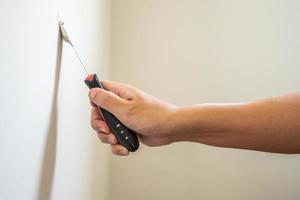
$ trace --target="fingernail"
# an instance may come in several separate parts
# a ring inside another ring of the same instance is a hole
[[[128,154],[128,151],[125,149],[121,149],[120,152],[121,154],[126,155]]]

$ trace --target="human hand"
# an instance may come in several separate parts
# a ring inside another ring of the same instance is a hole
[[[99,106],[107,110],[116,116],[122,123],[135,132],[136,132],[141,142],[148,146],[159,146],[168,144],[173,142],[175,139],[172,132],[172,125],[169,119],[174,111],[176,110],[176,107],[170,104],[160,100],[133,87],[128,85],[110,81],[102,81],[103,85],[107,90],[96,88],[91,89],[89,95],[92,107],[91,116],[91,124],[93,128],[97,133],[99,139],[104,143],[111,144],[112,152],[117,155],[128,155],[129,153],[127,149],[119,144],[118,143],[116,137],[111,132],[107,124],[103,119],[96,106]]]

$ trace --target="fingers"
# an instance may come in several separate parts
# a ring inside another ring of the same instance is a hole
[[[96,107],[92,107],[91,114],[91,125],[94,130],[98,132],[104,132],[109,133],[110,131],[110,130],[106,122],[104,121],[103,121],[102,117]]]
[[[111,150],[113,154],[121,156],[125,156],[129,155],[129,151],[124,147],[122,145],[118,144],[118,142],[116,138],[113,134],[109,133],[108,134],[103,132],[98,132],[97,135],[100,141],[106,144],[111,144]]]
[[[113,154],[121,156],[125,156],[129,155],[129,152],[126,148],[119,144],[113,144],[112,146],[111,144],[111,149]]]
[[[128,104],[126,100],[121,98],[115,94],[109,91],[107,91],[103,89],[98,88],[94,88],[90,90],[89,96],[91,101],[95,104],[115,114],[116,114],[123,111],[126,107]]]
[[[91,89],[89,95],[90,99],[90,103],[92,107],[91,116],[91,124],[93,129],[97,131],[97,135],[100,141],[107,144],[111,144],[111,149],[113,154],[123,156],[129,155],[129,151],[126,148],[119,144],[115,136],[111,132],[108,126],[102,117],[101,113],[98,111],[97,106],[99,106],[111,112],[112,113],[117,114],[117,112],[121,112],[125,110],[128,105],[127,100],[131,100],[134,95],[134,90],[122,84],[110,81],[102,81],[103,86],[110,91],[98,88]]]
[[[118,142],[116,138],[113,134],[110,133],[98,132],[97,135],[100,141],[106,144],[110,144],[114,145],[119,143]]]
[[[135,95],[136,92],[135,92],[133,88],[127,85],[111,81],[105,80],[101,81],[102,85],[103,83],[104,88],[112,92],[122,98],[128,100],[132,99]]]

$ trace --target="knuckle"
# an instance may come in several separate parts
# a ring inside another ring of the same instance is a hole
[[[126,88],[132,88],[132,85],[125,83],[124,86]]]
[[[130,90],[134,90],[134,87],[132,85],[128,84],[126,84],[125,87]]]
[[[102,131],[100,130],[104,129],[104,127],[100,121],[94,120],[95,121],[91,121],[91,125],[94,130],[97,131]]]

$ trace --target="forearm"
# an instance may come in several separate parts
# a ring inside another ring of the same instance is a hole
[[[182,108],[178,109],[173,116],[173,125],[175,140],[184,141],[192,141],[216,146],[225,147],[247,149],[272,152],[285,153],[300,153],[300,94],[293,94],[287,96],[274,98],[250,103],[236,104],[206,104]]]

